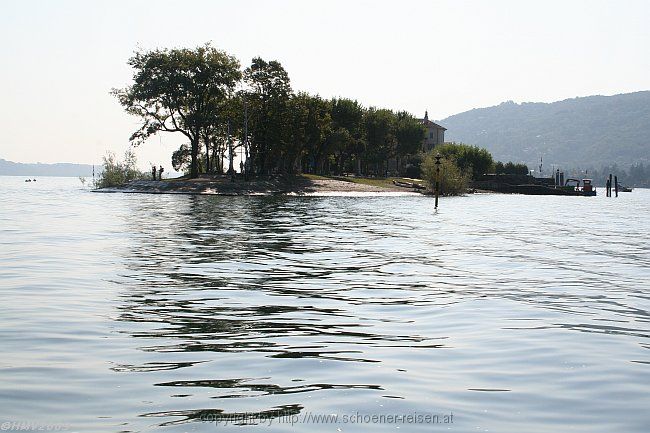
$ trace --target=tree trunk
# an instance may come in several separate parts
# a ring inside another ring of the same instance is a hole
[[[266,141],[260,143],[258,148],[258,152],[256,155],[256,161],[258,165],[258,170],[259,174],[263,176],[267,174],[266,171],[266,156],[267,158],[266,151]]]
[[[191,163],[190,178],[197,178],[199,173],[198,161],[199,141],[198,133],[191,141]]]
[[[222,148],[221,147],[218,153],[217,168],[218,174],[224,174],[223,165],[224,152]]]
[[[214,170],[218,172],[219,167],[217,162],[218,160],[217,155],[218,157],[218,151],[216,141],[213,145],[212,156],[211,155],[212,161],[212,165],[214,166]]]
[[[208,174],[211,170],[210,157],[209,140],[207,136],[204,138],[206,153],[206,171]]]

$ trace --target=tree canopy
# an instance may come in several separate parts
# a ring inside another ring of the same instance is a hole
[[[408,112],[376,107],[364,107],[356,100],[345,98],[326,98],[292,90],[289,74],[278,61],[253,58],[249,66],[242,70],[238,59],[207,44],[193,49],[160,49],[137,53],[127,61],[134,71],[133,84],[123,89],[114,89],[113,93],[127,112],[139,117],[143,123],[129,138],[135,146],[162,131],[183,134],[188,141],[172,154],[172,166],[178,170],[186,170],[192,178],[202,173],[225,173],[224,161],[229,162],[229,171],[233,169],[233,153],[236,148],[242,156],[242,167],[249,173],[257,175],[304,173],[327,174],[355,173],[361,175],[385,175],[389,173],[418,173],[425,130],[423,122]],[[474,173],[485,173],[492,163],[490,154],[478,148],[447,145],[440,150],[452,154],[462,171],[471,166]]]
[[[222,125],[225,119],[221,112],[234,91],[235,86],[241,78],[240,65],[237,59],[207,44],[193,49],[160,49],[147,52],[138,52],[127,62],[134,70],[133,84],[123,89],[114,89],[113,93],[128,112],[141,118],[143,122],[140,128],[132,134],[130,139],[136,146],[159,132],[177,132],[186,136],[190,145],[191,171],[192,178],[198,176],[199,171],[198,160],[200,139],[209,141],[217,128]]]
[[[487,150],[479,147],[460,143],[445,143],[435,150],[447,159],[454,160],[462,172],[470,171],[473,179],[477,179],[482,175],[491,171],[494,164],[492,156]]]

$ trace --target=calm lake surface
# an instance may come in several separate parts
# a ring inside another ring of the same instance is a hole
[[[439,212],[433,213],[433,200],[426,197],[225,197],[91,193],[75,178],[42,178],[27,184],[22,177],[0,177],[0,424],[8,431],[16,421],[83,432],[208,432],[226,428],[238,431],[339,431],[648,432],[650,422],[650,189],[621,194],[617,197],[564,197],[484,195],[442,199]],[[325,420],[316,417],[333,414],[340,418]]]

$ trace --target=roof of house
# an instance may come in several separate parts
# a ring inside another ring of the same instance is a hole
[[[429,128],[434,128],[446,130],[448,129],[440,125],[427,119],[428,118],[423,118],[425,119],[419,119],[422,123],[424,125]]]

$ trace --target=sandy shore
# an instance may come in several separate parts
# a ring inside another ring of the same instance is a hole
[[[378,186],[331,178],[314,178],[302,176],[298,176],[291,178],[257,179],[248,181],[240,180],[231,181],[229,177],[223,176],[221,177],[202,178],[189,180],[179,179],[172,179],[159,181],[147,180],[132,181],[123,186],[99,189],[94,191],[108,193],[114,192],[129,193],[171,194],[226,195],[404,195],[421,194],[417,190],[390,185]]]

